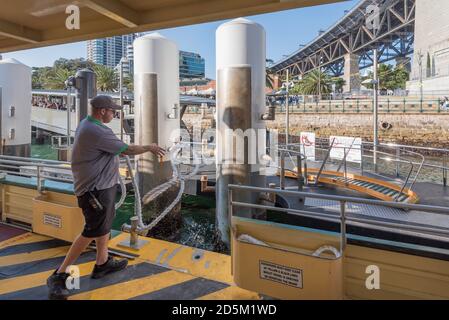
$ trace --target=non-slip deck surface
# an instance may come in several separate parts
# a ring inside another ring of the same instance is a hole
[[[101,279],[91,279],[90,274],[95,263],[95,251],[87,251],[76,261],[80,274],[80,288],[72,291],[69,299],[163,299],[171,300],[186,299],[259,299],[257,294],[237,287],[233,284],[230,272],[230,257],[222,254],[200,250],[150,238],[145,238],[148,242],[140,252],[141,256],[129,262],[128,267],[123,271],[108,275]],[[30,233],[26,233],[10,239],[0,242],[0,300],[21,299],[46,300],[47,296],[46,279],[60,264],[63,260],[70,244],[62,241]],[[127,239],[128,234],[122,234],[110,240],[110,248],[125,250],[117,244]]]

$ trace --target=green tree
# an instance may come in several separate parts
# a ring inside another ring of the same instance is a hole
[[[35,89],[44,89],[46,88],[46,84],[50,75],[51,75],[52,69],[53,71],[52,67],[33,67],[32,70],[32,88]]]
[[[97,82],[97,90],[102,91],[111,91],[117,88],[117,77],[115,71],[111,68],[106,66],[100,65],[96,65],[92,68],[96,74]]]
[[[400,65],[395,66],[387,64],[382,64],[378,66],[379,90],[386,90],[405,89],[407,80],[409,79],[409,74],[407,70],[406,70],[404,66]],[[373,79],[373,72],[371,72],[362,80],[369,79]],[[366,85],[366,87],[372,89],[372,85]]]
[[[80,69],[87,68],[93,68],[95,64],[94,62],[83,59],[85,58],[67,59],[63,58],[59,58],[59,59],[55,61],[53,66],[55,69],[60,68],[68,69],[69,70],[75,72]]]
[[[133,91],[134,89],[134,83],[133,74],[131,73],[124,77],[123,82],[123,86],[129,91]]]
[[[335,85],[335,91],[338,92],[342,92],[343,88],[346,83],[346,81],[342,78],[339,77],[335,77],[331,79],[333,84]]]
[[[84,68],[92,68],[95,64],[82,58],[72,59],[59,58],[55,61],[51,67],[34,67],[32,75],[32,87],[35,89],[60,89],[64,88],[64,83],[67,78],[75,74],[77,70]]]
[[[69,77],[74,75],[74,72],[64,68],[60,67],[57,68],[52,70],[51,70],[45,80],[45,88],[50,89],[64,89],[65,87],[65,82]]]
[[[308,95],[319,95],[328,94],[331,92],[332,78],[327,74],[318,70],[314,70],[304,76],[303,80],[299,81],[298,86],[298,90],[301,94]]]

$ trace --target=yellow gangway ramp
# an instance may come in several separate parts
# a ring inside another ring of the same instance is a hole
[[[394,183],[389,182],[374,178],[354,174],[335,171],[322,171],[318,179],[319,182],[325,184],[353,190],[373,197],[385,201],[392,202],[415,203],[419,203],[419,197],[417,193],[408,188],[403,187]],[[315,183],[318,175],[319,169],[309,167],[307,180],[311,183]],[[296,168],[292,171],[285,171],[285,177],[297,179],[297,170]],[[276,175],[280,175],[279,171]]]
[[[232,216],[232,269],[235,283],[240,287],[249,290],[255,291],[273,298],[286,299],[343,299],[343,266],[342,255],[340,247],[342,242],[338,233],[327,232],[306,228]]]

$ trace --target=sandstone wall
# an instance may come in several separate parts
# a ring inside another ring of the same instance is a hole
[[[449,113],[433,114],[418,114],[379,114],[379,140],[384,143],[395,142],[393,143],[445,148],[449,148]],[[360,137],[366,141],[372,141],[373,137],[373,119],[371,115],[367,114],[354,114],[350,113],[342,114],[329,113],[311,114],[298,114],[290,114],[290,134],[297,135],[302,131],[311,131],[316,133],[317,137],[327,137],[331,135],[336,135]],[[206,120],[201,120],[200,115],[194,114],[185,114],[183,119],[188,127],[201,125],[203,127],[210,127],[210,121]],[[281,114],[276,114],[276,121],[267,121],[268,128],[275,128],[279,129],[281,134],[285,132],[285,115]],[[392,128],[388,130],[380,129],[382,121],[391,124]]]

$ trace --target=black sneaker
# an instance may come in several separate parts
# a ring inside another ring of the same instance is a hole
[[[47,280],[47,285],[49,289],[48,296],[49,299],[54,300],[65,300],[69,294],[69,290],[66,287],[66,281],[67,279],[70,275],[67,273],[56,273],[56,270]]]
[[[96,279],[97,279],[101,278],[107,274],[118,271],[122,270],[126,267],[128,263],[127,259],[114,260],[111,256],[109,256],[107,262],[102,265],[95,265],[92,273],[91,278]]]

